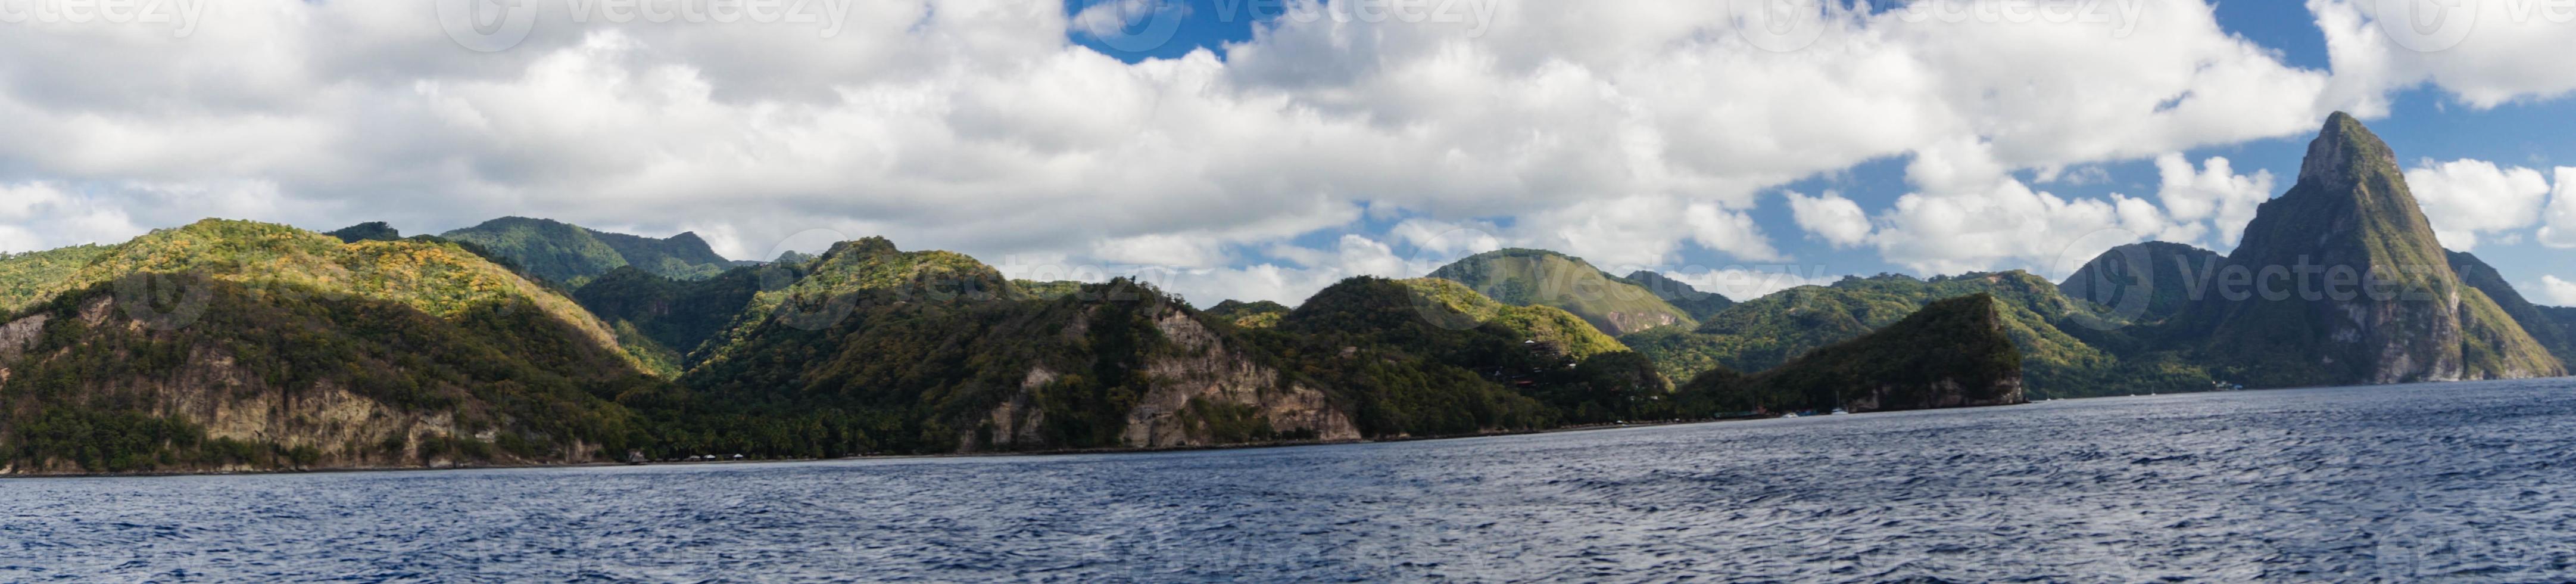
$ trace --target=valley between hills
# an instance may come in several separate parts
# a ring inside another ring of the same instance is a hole
[[[407,236],[379,222],[324,233],[265,223],[210,219],[121,242],[0,256],[0,474],[168,473],[600,463],[724,454],[761,459],[1187,447],[1476,435],[1593,424],[2003,405],[2043,399],[2163,392],[2565,376],[2576,359],[2576,309],[2534,305],[2477,257],[2441,248],[2386,144],[2350,116],[2336,114],[2312,142],[2294,188],[2261,206],[2239,246],[2227,254],[2159,241],[2115,247],[2059,283],[2020,270],[1923,278],[1888,273],[1734,300],[1650,271],[1613,276],[1578,258],[1543,250],[1507,249],[1471,256],[1415,279],[1349,278],[1294,305],[1228,300],[1202,309],[1144,283],[1015,281],[973,257],[870,238],[761,261],[731,261],[691,233],[658,240],[540,219],[505,218],[441,234]]]

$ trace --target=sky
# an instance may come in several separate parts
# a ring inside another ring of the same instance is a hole
[[[1016,277],[1059,280],[1138,276],[1204,306],[1227,298],[1291,303],[1351,275],[1414,277],[1463,254],[1509,246],[1563,250],[1616,273],[1652,268],[1739,299],[1851,275],[2027,269],[2054,278],[2116,244],[2161,239],[2227,251],[2258,204],[2291,188],[2305,144],[2331,111],[2357,114],[2393,146],[2444,246],[2483,257],[2535,302],[2576,306],[2576,66],[2576,1],[2236,0],[1613,1],[1513,0],[439,0],[424,2],[250,0],[0,0],[0,144],[0,253],[115,241],[213,216],[325,229],[383,220],[408,233],[437,233],[515,214],[655,237],[695,231],[728,257],[753,260],[879,234],[905,248],[965,251]]]

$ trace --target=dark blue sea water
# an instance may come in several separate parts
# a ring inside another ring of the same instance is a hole
[[[2557,581],[2576,579],[2576,380],[2103,398],[1985,409],[1836,416],[1459,440],[1154,454],[920,459],[806,463],[188,477],[0,480],[0,581],[284,581],[1304,580],[1617,581],[1709,580],[1882,581],[2404,580]]]

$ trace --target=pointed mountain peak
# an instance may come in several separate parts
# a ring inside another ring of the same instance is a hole
[[[2330,189],[2338,189],[2355,185],[2362,174],[2373,171],[2397,172],[2397,161],[2391,148],[2357,119],[2347,113],[2337,112],[2329,117],[2317,137],[2311,143],[2302,164],[2298,181]]]

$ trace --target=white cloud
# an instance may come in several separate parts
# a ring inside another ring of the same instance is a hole
[[[2173,221],[2187,224],[2208,221],[2215,229],[2217,241],[2208,242],[2213,250],[2231,250],[2238,242],[2244,229],[2254,216],[2259,205],[2273,197],[2275,180],[2269,170],[2258,170],[2250,175],[2235,175],[2231,161],[2222,157],[2209,157],[2198,170],[2181,154],[2168,153],[2157,157],[2156,163],[2161,181],[2157,197]],[[2187,243],[2197,240],[2197,236],[2178,240]]]
[[[1833,192],[1827,192],[1819,196],[1811,197],[1792,192],[1787,194],[1795,222],[1804,230],[1838,248],[1855,246],[1865,242],[1873,229],[1866,214],[1856,203]]]
[[[139,235],[147,229],[136,225],[122,208],[98,197],[83,193],[67,192],[59,185],[44,183],[28,183],[13,185],[0,184],[0,253],[18,253],[53,248],[55,241],[116,241]]]
[[[2555,188],[2549,205],[2544,214],[2542,226],[2536,233],[2536,239],[2544,245],[2555,248],[2576,248],[2576,168],[2560,167],[2555,169]]]
[[[2244,189],[2139,198],[2071,199],[2033,190],[2009,173],[2086,166],[2310,131],[2327,110],[2368,106],[2416,66],[2369,67],[2351,41],[2336,45],[2336,63],[2385,74],[2356,81],[2283,65],[2273,51],[2222,29],[2205,1],[2142,2],[2131,29],[2085,24],[1913,21],[1891,13],[1839,13],[1809,50],[1773,53],[1737,33],[1725,1],[1510,2],[1488,20],[1452,23],[1359,18],[1352,3],[1298,0],[1221,59],[1210,51],[1129,65],[1069,43],[1066,34],[1108,34],[1176,8],[1160,0],[1105,0],[1068,14],[1062,3],[947,0],[860,2],[829,37],[817,25],[577,24],[549,1],[525,44],[490,55],[457,47],[426,9],[396,2],[231,2],[185,39],[151,27],[29,24],[0,37],[0,118],[16,121],[0,139],[0,184],[114,185],[80,199],[154,227],[217,214],[327,228],[373,219],[430,232],[515,213],[663,234],[692,229],[735,258],[756,255],[816,228],[989,257],[1063,255],[1068,262],[1167,264],[1226,281],[1194,290],[1277,299],[1363,267],[1228,266],[1311,233],[1354,226],[1365,211],[1449,225],[1508,225],[1457,247],[1548,246],[1607,264],[1664,264],[1696,246],[1752,263],[1786,258],[1745,212],[1782,183],[1906,155],[1915,194],[1878,215],[1877,250],[1890,261],[1917,268],[1986,268],[2042,262],[2102,228],[2166,237],[2205,221],[2230,234]],[[2499,75],[2433,78],[2475,94],[2549,91]],[[1838,245],[1858,245],[1845,207],[1826,233],[1791,201],[1801,226]],[[13,238],[49,247],[106,235],[19,227]],[[52,205],[16,225],[45,224],[81,213]],[[2214,161],[2191,177],[2252,181]],[[240,198],[240,206],[185,201],[181,191]],[[2494,56],[2521,64],[2570,51]]]
[[[1844,276],[1837,274],[1830,274],[1821,266],[1774,265],[1770,266],[1731,266],[1723,268],[1686,268],[1660,272],[1665,276],[1689,285],[1700,291],[1717,293],[1739,302],[1757,299],[1779,291],[1802,286],[1830,285]]]
[[[2548,275],[2543,275],[2542,280],[2543,286],[2541,292],[2549,304],[2559,306],[2576,307],[2576,282],[2572,282]]]
[[[2481,234],[2495,234],[2536,225],[2551,186],[2539,171],[2520,167],[2500,167],[2491,162],[2465,159],[2437,163],[2429,159],[2404,172],[2406,181],[2444,246],[2457,251],[2473,251]]]
[[[2576,91],[2576,70],[2565,66],[2562,56],[2576,53],[2576,35],[2568,32],[2576,23],[2576,8],[2561,2],[2522,0],[2473,0],[2442,2],[2359,0],[2307,0],[2323,31],[2335,77],[2326,99],[2364,103],[2357,113],[2369,118],[2386,112],[2388,90],[2432,83],[2464,103],[2481,110],[2521,100],[2547,99]],[[2408,14],[2382,14],[2392,8],[2405,8]]]

